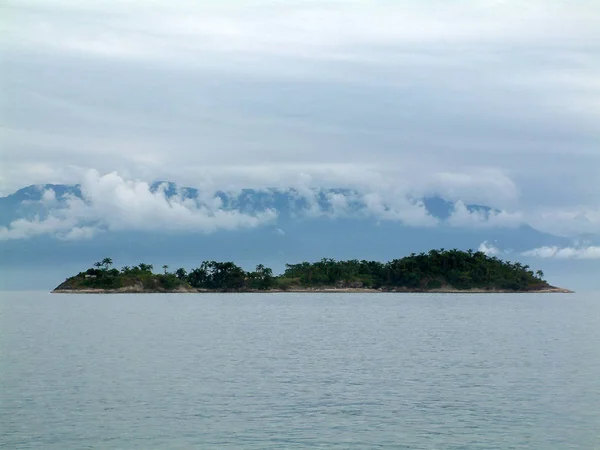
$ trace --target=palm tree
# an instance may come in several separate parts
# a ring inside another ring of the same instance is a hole
[[[104,258],[101,263],[104,266],[105,270],[109,270],[108,269],[113,263],[112,259],[110,258]]]
[[[93,265],[99,269],[103,266],[103,263],[101,262],[97,262],[93,264]]]
[[[167,270],[169,266],[167,265],[163,265],[162,267],[166,276],[167,273]]]

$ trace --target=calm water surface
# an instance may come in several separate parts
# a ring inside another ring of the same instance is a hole
[[[269,294],[131,295],[58,295],[3,292],[0,303],[0,447],[19,449],[186,449],[190,448],[281,449],[292,448],[389,449],[600,449],[600,296],[590,295]]]

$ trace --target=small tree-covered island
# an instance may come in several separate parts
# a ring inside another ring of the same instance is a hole
[[[107,258],[95,263],[93,267],[67,279],[52,292],[59,293],[188,293],[211,292],[442,292],[450,293],[457,292],[566,292],[572,291],[552,286],[545,281],[543,271],[532,271],[529,266],[516,262],[503,261],[480,252],[439,249],[386,262],[359,260],[338,261],[327,258],[311,263],[286,264],[284,273],[275,276],[271,269],[260,264],[253,271],[247,272],[232,262],[203,261],[199,267],[189,270],[182,268],[170,271],[167,265],[162,265],[162,273],[154,273],[152,264],[141,263],[135,266],[125,266],[120,269],[114,268],[112,258]]]

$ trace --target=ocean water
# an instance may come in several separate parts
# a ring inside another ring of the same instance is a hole
[[[367,449],[600,449],[600,296],[551,294],[502,295],[354,294],[55,295],[38,292],[2,292],[0,303],[0,447],[10,449],[290,449],[294,448]]]

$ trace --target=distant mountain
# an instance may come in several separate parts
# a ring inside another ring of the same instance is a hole
[[[0,197],[0,226],[6,226],[14,220],[23,218],[30,219],[37,215],[43,215],[47,212],[47,208],[40,204],[44,191],[53,190],[58,199],[63,199],[70,194],[81,198],[81,192],[78,185],[46,184],[42,185],[32,185],[21,189],[5,197]]]
[[[547,245],[569,245],[567,240],[540,232],[528,226],[512,227],[464,227],[445,225],[455,205],[439,196],[419,199],[431,215],[443,222],[437,226],[410,226],[394,220],[382,220],[374,215],[364,214],[365,205],[353,191],[345,189],[324,189],[313,191],[309,196],[291,189],[283,191],[274,189],[259,190],[247,189],[233,194],[222,192],[215,193],[220,208],[252,213],[273,209],[278,213],[276,218],[259,226],[216,230],[209,234],[190,228],[179,231],[166,231],[159,228],[142,230],[128,229],[102,231],[89,238],[62,240],[52,233],[38,234],[29,237],[0,240],[0,269],[19,271],[23,280],[28,280],[27,273],[35,267],[39,269],[33,283],[55,282],[57,273],[71,273],[75,266],[87,264],[109,255],[127,266],[145,261],[155,264],[180,264],[186,267],[193,267],[203,260],[235,260],[248,270],[260,263],[266,263],[275,270],[282,270],[285,263],[306,260],[317,260],[325,256],[340,259],[354,259],[391,260],[400,256],[433,248],[477,249],[484,240],[506,250],[505,258],[512,254],[518,259],[518,252]],[[7,227],[13,220],[43,218],[55,208],[63,207],[69,197],[82,198],[81,188],[76,185],[47,185],[29,186],[0,199],[0,227]],[[169,200],[177,196],[190,199],[202,197],[203,193],[195,188],[181,188],[172,183],[155,182],[150,186],[153,193],[162,190]],[[344,214],[322,214],[336,209],[336,194],[345,194]],[[491,214],[494,210],[485,205],[466,205],[468,210]],[[317,204],[319,212],[312,214],[310,208]],[[52,190],[54,194],[42,198],[47,190]]]
[[[448,219],[454,210],[454,203],[446,200],[440,197],[425,197],[420,200],[422,200],[429,214],[443,221],[444,220]],[[493,212],[500,212],[499,210],[486,206],[474,204],[466,204],[467,211],[473,212],[478,211],[488,215]]]
[[[0,197],[0,226],[7,226],[13,221],[19,219],[26,219],[30,220],[36,217],[42,218],[46,216],[50,208],[41,202],[44,192],[52,190],[57,198],[55,207],[65,203],[66,198],[72,196],[83,199],[80,185],[44,184],[25,187],[5,197]],[[226,210],[236,210],[248,213],[253,213],[273,209],[277,211],[280,217],[285,219],[295,212],[304,210],[310,207],[307,199],[292,188],[287,190],[271,189],[258,190],[252,189],[245,189],[235,195],[222,191],[217,191],[214,196],[222,201],[222,208]],[[190,199],[198,198],[202,193],[199,189],[188,187],[179,187],[173,182],[157,181],[150,185],[150,190],[155,193],[161,189],[167,199],[178,196]],[[447,219],[451,215],[455,204],[440,197],[424,197],[414,201],[422,201],[429,214],[442,221]],[[331,195],[340,194],[350,197],[356,193],[349,189],[319,189],[314,191],[319,210],[324,212],[333,211]],[[468,211],[481,211],[487,214],[495,210],[489,207],[475,204],[466,204]],[[363,205],[355,201],[350,201],[348,205],[350,212],[354,211],[358,212]]]

